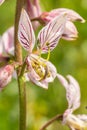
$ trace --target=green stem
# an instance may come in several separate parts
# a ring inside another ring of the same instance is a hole
[[[44,124],[40,130],[44,130],[55,121],[58,120],[62,120],[63,116],[64,115],[59,115],[59,114],[55,116],[51,119],[45,124]]]
[[[19,94],[19,110],[20,108],[19,113],[20,111],[19,117],[20,115],[19,120],[19,130],[26,130],[26,88],[25,83],[22,78],[22,74],[21,76],[22,70],[20,66],[17,71],[18,78],[18,82]],[[26,0],[17,0],[16,8],[15,21],[15,30],[14,35],[15,33],[14,37],[15,49],[15,60],[21,64],[22,64],[22,51],[20,43],[19,45],[18,36],[18,27],[21,11],[22,7],[24,7],[24,4]]]
[[[19,91],[19,96],[20,110],[20,119],[19,126],[19,130],[26,130],[26,89],[25,84],[21,76],[19,79],[18,77]]]

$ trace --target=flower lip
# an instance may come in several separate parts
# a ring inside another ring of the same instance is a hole
[[[48,87],[48,83],[53,81],[56,76],[56,68],[51,64],[53,63],[51,63],[46,60],[42,58],[37,55],[33,54],[32,54],[28,56],[26,62],[27,62],[28,76],[31,81],[39,86],[46,88]]]
[[[30,58],[31,65],[29,65],[33,67],[32,68],[40,78],[38,80],[40,81],[46,78],[47,77],[51,76],[50,75],[47,65],[45,62],[47,61],[43,59],[36,55],[32,54],[31,54],[29,58]],[[27,60],[29,61],[29,59]],[[30,62],[28,62],[28,63],[29,63]],[[30,69],[30,71],[31,71],[31,70]]]

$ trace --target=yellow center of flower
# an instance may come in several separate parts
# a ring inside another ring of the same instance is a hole
[[[45,78],[50,76],[50,73],[47,66],[44,62],[40,61],[40,59],[35,59],[33,58],[32,62],[32,66],[36,73],[39,75],[40,79],[41,80],[45,79]]]

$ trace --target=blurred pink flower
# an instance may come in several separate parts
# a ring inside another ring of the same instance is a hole
[[[6,0],[0,0],[0,6],[4,1]]]
[[[65,111],[63,115],[63,124],[64,124],[68,125],[71,129],[72,130],[86,130],[87,128],[87,115],[76,115],[76,116],[73,114],[72,114],[74,110],[75,110],[80,107],[80,88],[78,82],[71,76],[69,75],[67,76],[68,82],[62,75],[58,74],[57,75],[57,76],[59,80],[66,90],[66,98],[68,102],[68,109],[66,110]]]
[[[56,69],[52,63],[40,57],[40,54],[43,53],[48,53],[49,50],[53,50],[56,46],[58,43],[59,39],[60,39],[62,34],[64,30],[64,26],[66,21],[66,17],[65,15],[59,16],[52,21],[47,24],[47,26],[46,26],[39,32],[37,42],[38,49],[36,50],[37,54],[33,53],[32,51],[35,45],[35,36],[34,31],[32,27],[32,25],[28,16],[25,10],[22,10],[21,17],[20,17],[18,33],[18,38],[20,43],[23,47],[29,53],[26,59],[28,73],[27,74],[28,78],[34,83],[42,87],[46,88],[48,87],[48,83],[53,81],[53,80],[56,76]]]
[[[79,14],[74,11],[70,9],[64,8],[57,8],[59,9],[55,9],[49,12],[45,12],[41,14],[43,15],[40,16],[44,22],[45,23],[47,23],[53,19],[54,17],[65,14],[66,12],[67,16],[67,20],[70,21],[74,21],[72,22],[77,21],[79,21],[83,23],[86,21],[79,15]]]
[[[64,33],[62,38],[66,40],[75,40],[77,37],[78,32],[75,26],[72,22],[76,21],[80,21],[82,23],[86,22],[85,21],[79,14],[74,11],[70,9],[62,8],[58,8],[60,9],[55,9],[49,12],[46,12],[42,13],[40,17],[39,16],[39,21],[45,24],[47,24],[56,17],[64,14],[67,14],[67,20]]]
[[[5,31],[2,36],[0,38],[0,62],[1,66],[0,71],[0,80],[1,84],[0,82],[0,88],[1,88],[7,84],[11,81],[12,75],[14,78],[14,73],[16,72],[12,70],[14,70],[14,65],[10,64],[9,63],[9,62],[14,55],[14,27],[10,27],[7,31],[6,29],[6,33]],[[6,78],[6,83],[5,81]],[[2,78],[3,76],[3,80]],[[16,63],[15,64],[16,66]],[[7,75],[4,75],[5,74]]]
[[[41,12],[40,3],[39,5],[39,0],[27,0],[26,6],[26,10],[29,15],[30,19],[33,19],[40,16]],[[37,29],[38,25],[39,27],[39,22],[35,21],[34,20],[32,24],[34,29]]]
[[[2,36],[2,43],[4,47],[4,51],[5,53],[14,55],[14,27],[10,27]]]
[[[14,55],[14,27],[10,27],[7,31],[6,29],[6,33],[5,31],[2,36],[0,38],[0,46],[2,49],[0,51],[0,55],[4,55],[8,56],[10,53],[10,55]]]
[[[13,55],[14,55],[14,27],[10,27],[7,31],[6,29],[6,33],[5,31],[2,36],[0,38],[0,62],[9,60],[10,56]]]
[[[0,90],[1,90],[11,81],[13,72],[14,71],[14,67],[11,65],[7,65],[1,68],[0,69]]]

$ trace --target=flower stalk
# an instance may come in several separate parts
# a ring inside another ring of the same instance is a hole
[[[45,124],[44,124],[40,130],[44,130],[50,125],[53,123],[55,122],[53,121],[62,120],[63,116],[63,115],[60,114],[59,116],[59,114],[55,116],[51,119]]]
[[[25,84],[22,78],[23,77],[19,77],[18,79],[19,93],[19,99],[20,107],[19,105],[20,109],[20,115],[19,122],[20,120],[19,125],[19,130],[26,130],[26,89]]]
[[[25,82],[23,81],[21,73],[23,72],[21,72],[22,70],[20,66],[17,70],[18,83],[19,91],[19,110],[20,108],[19,113],[20,113],[19,116],[20,116],[19,119],[19,130],[26,130],[26,89]],[[16,7],[15,22],[15,29],[14,36],[15,50],[15,60],[21,64],[22,62],[22,49],[20,44],[18,40],[18,27],[20,15],[21,14],[21,10],[23,7],[25,3],[25,0],[17,0]]]

